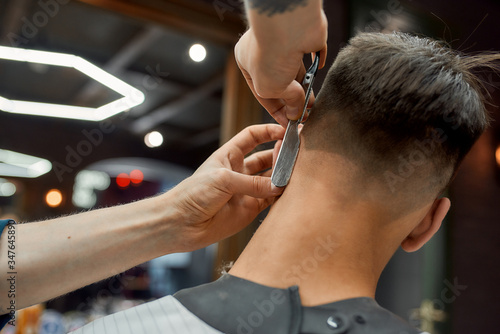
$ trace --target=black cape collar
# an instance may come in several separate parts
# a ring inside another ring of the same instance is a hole
[[[214,328],[225,333],[248,334],[259,334],[263,333],[284,334],[314,333],[337,334],[343,333],[350,334],[366,333],[375,334],[379,333],[388,334],[409,334],[420,333],[397,316],[379,306],[373,298],[365,297],[348,299],[312,307],[305,307],[301,305],[298,287],[294,286],[287,289],[272,288],[230,275],[226,274],[215,282],[180,291],[173,296],[195,315]]]

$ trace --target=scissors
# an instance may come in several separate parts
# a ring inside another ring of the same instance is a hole
[[[271,178],[273,184],[278,187],[283,187],[288,184],[298,153],[300,142],[298,126],[303,123],[303,120],[307,111],[307,107],[312,91],[313,83],[319,66],[320,56],[320,52],[316,52],[315,58],[312,64],[305,74],[302,84],[306,92],[305,98],[305,102],[302,115],[299,120],[294,121],[290,120],[288,123],[284,137]]]

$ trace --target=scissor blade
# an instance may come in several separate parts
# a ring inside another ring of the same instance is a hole
[[[287,185],[291,175],[298,153],[300,143],[300,139],[298,133],[298,121],[289,121],[284,137],[271,178],[273,184],[278,187],[283,187]]]

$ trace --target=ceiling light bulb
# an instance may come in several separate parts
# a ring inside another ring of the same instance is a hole
[[[206,50],[204,46],[200,44],[193,44],[189,50],[189,54],[192,60],[196,62],[200,62],[204,60],[206,57]]]
[[[146,145],[151,148],[161,146],[163,142],[163,136],[158,131],[154,131],[147,134],[146,135],[144,140]]]

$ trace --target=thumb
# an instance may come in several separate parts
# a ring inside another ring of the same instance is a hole
[[[285,107],[285,112],[288,119],[295,120],[299,119],[302,114],[305,101],[305,94],[304,89],[301,84],[297,80],[293,80],[288,86],[285,90],[280,97],[284,101]]]
[[[259,198],[264,198],[275,197],[281,194],[284,188],[279,188],[273,185],[270,177],[256,176],[242,174],[235,172],[230,172],[230,179],[228,185],[229,191],[235,194],[247,195],[252,197]]]

